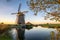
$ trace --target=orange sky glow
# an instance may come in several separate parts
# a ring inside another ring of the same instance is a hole
[[[30,21],[30,23],[35,24],[44,24],[48,23],[53,24],[60,24],[60,22],[48,21],[50,22],[46,21],[38,21],[40,22],[36,21]],[[14,21],[3,21],[4,24],[16,24],[16,22]],[[27,20],[26,23],[28,22]],[[2,23],[1,21],[0,23]]]

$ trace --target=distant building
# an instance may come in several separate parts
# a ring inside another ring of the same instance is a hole
[[[33,23],[27,22],[26,25],[31,25]]]

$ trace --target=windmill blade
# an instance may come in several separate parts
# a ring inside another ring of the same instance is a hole
[[[20,2],[18,9],[18,13],[19,12],[21,8],[21,4]]]
[[[28,13],[28,11],[24,11],[21,13]]]
[[[18,13],[11,13],[13,15]]]

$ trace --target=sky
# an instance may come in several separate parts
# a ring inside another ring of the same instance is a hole
[[[34,24],[38,24],[49,23],[60,23],[60,22],[58,22],[52,21],[48,19],[49,20],[44,20],[44,15],[46,14],[42,11],[41,11],[36,15],[38,16],[35,16],[33,11],[30,10],[26,3],[26,0],[12,0],[7,2],[6,0],[0,0],[0,23],[3,22],[7,24],[15,24],[16,22],[16,16],[17,18],[16,14],[14,15],[10,15],[13,13],[17,13],[19,4],[21,2],[22,3],[21,10],[22,11],[30,11],[27,13],[25,13],[25,22],[30,22]]]

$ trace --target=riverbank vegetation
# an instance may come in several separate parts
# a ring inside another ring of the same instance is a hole
[[[38,24],[41,25],[43,27],[53,28],[57,27],[55,28],[60,28],[60,24]]]
[[[19,29],[20,25],[6,25],[2,24],[4,25],[0,25],[0,30],[2,30],[3,32],[2,33],[4,34],[0,35],[0,40],[11,40],[12,38],[8,35],[4,33],[7,32],[10,26],[12,27],[13,26],[18,27]],[[51,28],[56,28],[54,27],[59,28],[60,28],[60,24],[50,24],[46,23],[48,24],[44,24],[32,25],[34,24],[30,25],[25,25],[27,26],[26,29],[31,29],[36,26],[40,26],[46,28],[44,27]],[[5,30],[6,30],[6,31],[5,32]],[[0,32],[1,34],[1,31]]]
[[[8,34],[4,35],[6,34],[2,35],[0,35],[0,40],[12,40],[12,39]]]

